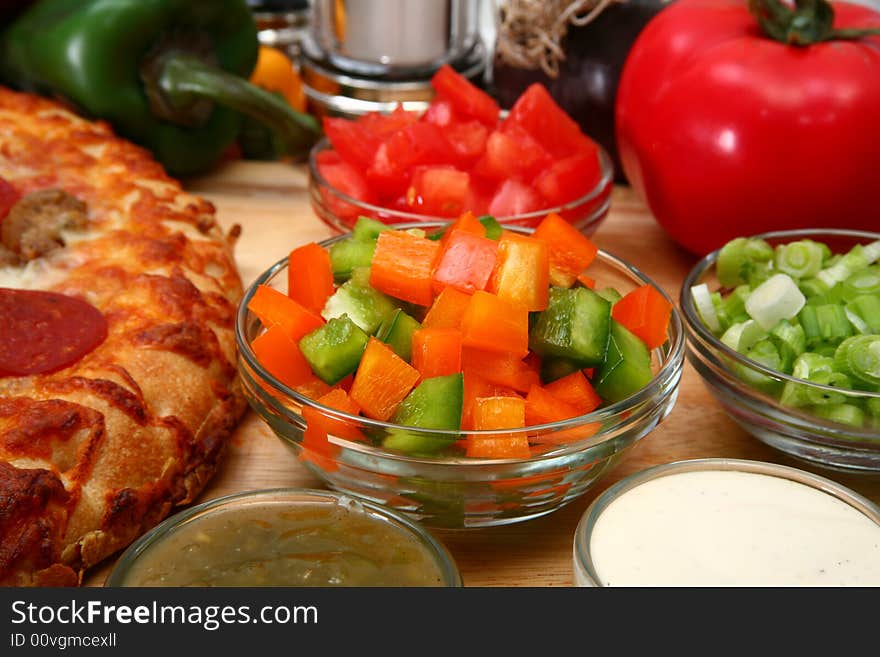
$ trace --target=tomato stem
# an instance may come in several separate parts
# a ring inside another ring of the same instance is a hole
[[[799,46],[807,46],[815,43],[834,40],[854,40],[873,35],[880,35],[880,28],[855,28],[837,29],[833,28],[834,12],[832,5],[826,0],[796,0],[793,7],[779,0],[748,0],[749,9],[766,35],[782,43]]]

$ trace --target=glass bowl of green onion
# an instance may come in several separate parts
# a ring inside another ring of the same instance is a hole
[[[735,421],[758,439],[788,455],[822,466],[848,471],[880,472],[880,234],[838,229],[810,229],[773,232],[734,240],[699,261],[683,282],[680,301],[688,336],[687,356],[712,393]]]

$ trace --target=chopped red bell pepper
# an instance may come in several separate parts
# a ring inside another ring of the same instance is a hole
[[[666,342],[668,327],[671,318],[672,304],[658,291],[651,284],[646,284],[629,292],[612,307],[612,317],[623,325],[644,342],[649,349],[655,349]]]
[[[485,289],[494,268],[499,245],[496,241],[465,231],[453,230],[448,236],[443,246],[433,274],[434,289],[438,292],[449,285],[468,294]]]

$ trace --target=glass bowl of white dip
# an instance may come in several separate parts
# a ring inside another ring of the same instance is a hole
[[[716,458],[681,461],[652,467],[625,478],[597,497],[582,517],[574,538],[574,579],[578,586],[713,587],[880,586],[880,507],[864,497],[829,479],[788,466],[754,461]]]

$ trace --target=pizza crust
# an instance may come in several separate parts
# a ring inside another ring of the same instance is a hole
[[[100,309],[108,323],[108,339],[74,365],[56,373],[23,377],[0,377],[0,585],[73,585],[81,583],[84,571],[119,550],[180,506],[193,501],[215,470],[227,439],[246,408],[235,367],[234,316],[243,289],[232,255],[232,239],[220,231],[211,203],[183,191],[144,150],[114,136],[106,124],[86,121],[47,100],[0,88],[0,176],[25,193],[52,188],[62,189],[86,203],[87,225],[62,232],[64,245],[25,265],[0,268],[0,286],[47,290],[80,297]]]

